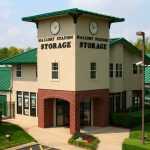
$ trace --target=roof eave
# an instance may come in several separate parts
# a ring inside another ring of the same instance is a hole
[[[9,65],[22,64],[36,64],[38,62],[18,62],[20,61],[16,62],[7,62],[3,61],[5,62],[0,62],[0,65]]]
[[[37,23],[37,22],[43,20],[51,18],[49,17],[51,16],[47,17],[40,17],[39,15],[39,19],[37,16],[36,18],[32,17],[26,17],[22,18],[22,21],[30,22]],[[110,23],[123,22],[126,20],[123,18],[107,18],[106,16],[106,19],[108,19]],[[65,16],[63,15],[58,15],[61,16]],[[54,15],[53,17],[55,17]],[[69,14],[68,13],[68,15],[69,15]]]

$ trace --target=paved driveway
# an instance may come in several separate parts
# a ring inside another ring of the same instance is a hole
[[[19,118],[6,120],[9,122],[20,125],[23,128],[30,134],[41,144],[46,145],[50,147],[53,147],[60,150],[83,150],[80,148],[78,148],[71,145],[67,144],[68,139],[70,138],[69,129],[67,128],[62,127],[56,128],[44,128],[46,129],[38,128],[37,125],[37,120],[31,119],[30,119],[27,117],[23,118]],[[121,148],[123,140],[129,136],[129,130],[125,129],[111,127],[101,128],[92,127],[88,127],[83,129],[80,131],[92,134],[96,136],[100,139],[101,143],[99,145],[98,150],[121,150]]]
[[[127,129],[120,128],[110,127],[100,128],[94,127],[90,128],[92,127],[86,127],[88,128],[84,128],[83,132],[89,133],[92,134],[100,139],[101,143],[99,145],[98,150],[122,150],[122,142],[123,142],[125,138],[129,137],[129,130]]]

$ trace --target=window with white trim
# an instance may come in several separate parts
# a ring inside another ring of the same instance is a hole
[[[51,65],[52,69],[51,67],[52,73],[51,71],[52,75],[51,76],[53,80],[58,80],[59,78],[59,66],[57,62],[52,63],[52,67]]]
[[[17,91],[16,93],[17,97],[17,114],[22,114],[22,109],[23,105],[22,100],[23,102],[22,92],[21,91]]]
[[[90,78],[92,79],[96,79],[96,63],[95,62],[91,62],[90,65]]]
[[[30,94],[30,115],[32,116],[36,116],[36,93],[32,92]]]
[[[22,77],[22,68],[21,64],[17,64],[19,65],[16,65],[16,77],[19,77],[17,78]]]

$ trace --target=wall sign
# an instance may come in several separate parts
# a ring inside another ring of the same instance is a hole
[[[72,41],[74,38],[73,34],[72,36],[63,36],[53,37],[45,38],[41,38],[38,40],[40,44],[40,49],[43,50],[61,49],[66,48],[64,49],[68,48],[72,48]],[[82,49],[101,49],[106,50],[108,46],[108,39],[101,38],[97,37],[89,36],[83,36],[77,35],[75,39],[79,41],[79,45],[77,47],[81,48]]]
[[[77,40],[81,41],[79,43],[79,48],[90,49],[102,49],[106,50],[108,45],[108,39],[101,38],[95,37],[91,36],[93,37],[89,36],[83,36],[77,35]]]
[[[71,48],[72,46],[72,42],[73,36],[59,36],[57,37],[44,38],[40,38],[39,41],[41,50],[59,49],[66,48]]]

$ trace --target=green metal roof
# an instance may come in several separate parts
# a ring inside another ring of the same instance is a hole
[[[84,10],[83,10],[76,8],[72,8],[74,9],[70,9],[59,11],[51,12],[38,15],[26,17],[22,18],[23,21],[33,22],[37,22],[41,20],[47,19],[51,17],[63,16],[70,15],[89,15],[96,16],[100,18],[105,19],[112,23],[115,22],[121,22],[125,20],[124,18],[120,18],[106,15],[97,13]]]
[[[0,61],[0,65],[7,64],[13,64],[11,65],[16,64],[36,64],[37,62],[37,49],[34,49],[30,50],[26,52],[20,54],[10,58]]]
[[[150,66],[146,66],[148,67],[145,67],[145,76],[144,74],[145,78],[145,83],[148,84],[150,83]]]
[[[11,81],[11,69],[9,68],[4,67],[0,67],[0,91],[10,91]]]
[[[122,44],[130,50],[131,50],[131,52],[137,53],[141,54],[139,52],[141,51],[130,42],[124,38],[112,38],[114,39],[110,39],[110,47],[112,47],[116,44],[121,43]]]

